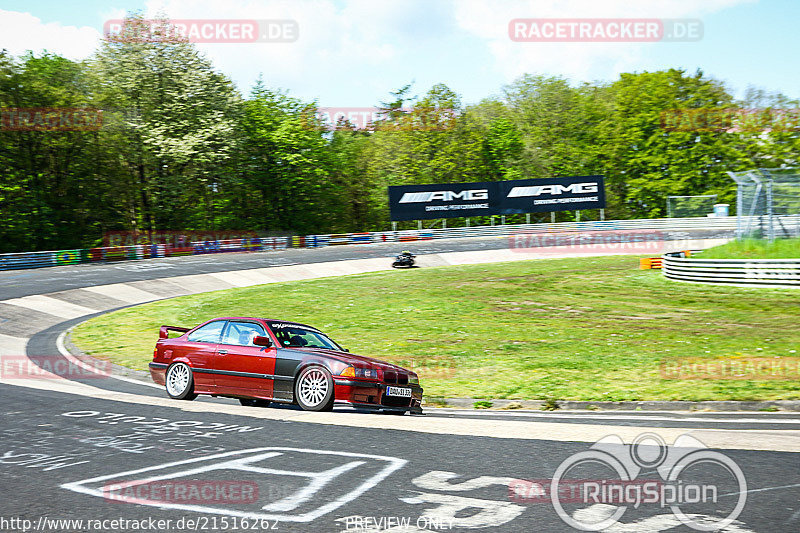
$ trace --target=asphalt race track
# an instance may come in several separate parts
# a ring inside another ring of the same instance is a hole
[[[741,512],[722,531],[800,531],[800,416],[795,413],[731,413],[466,411],[430,408],[420,417],[360,413],[341,408],[332,413],[307,413],[291,407],[267,408],[243,407],[233,400],[204,398],[191,402],[171,401],[161,389],[135,380],[106,376],[69,380],[0,380],[0,494],[0,530],[5,531],[355,531],[374,533],[409,531],[573,531],[566,522],[597,523],[615,511],[623,513],[606,531],[694,531],[677,517],[698,526],[721,520],[741,505]],[[111,284],[145,282],[174,276],[390,256],[400,247],[396,244],[181,258],[0,273],[2,300]],[[65,312],[79,305],[72,302],[25,335],[26,355],[55,354],[72,362],[59,344],[62,332],[87,318]],[[603,486],[640,490],[645,482],[660,489],[677,487],[682,499],[676,510],[659,502],[605,499]],[[507,248],[505,238],[408,243],[414,253],[437,254]],[[594,502],[577,501],[567,489],[562,495],[558,512],[551,499],[550,481],[557,474],[568,489],[588,483],[597,490]],[[602,461],[593,443],[606,435],[619,435],[622,441],[604,444]],[[715,502],[694,499],[696,487],[715,495]],[[109,300],[103,311],[126,304]],[[659,439],[669,446],[681,437],[681,446],[659,447]],[[688,462],[692,451],[704,460]],[[621,443],[639,442],[638,449]],[[36,310],[27,319],[45,314]]]
[[[235,253],[200,255],[98,264],[87,264],[27,270],[0,271],[0,299],[14,298],[113,283],[126,283],[167,277],[279,266],[375,258],[391,258],[402,250],[407,249],[418,255],[483,250],[503,250],[509,248],[509,237],[503,236],[360,245],[335,246],[313,249],[292,249],[255,253]],[[686,239],[709,239],[732,238],[732,230],[697,230],[690,232],[663,232],[664,241],[676,241]],[[519,253],[519,260],[525,259],[527,254]]]

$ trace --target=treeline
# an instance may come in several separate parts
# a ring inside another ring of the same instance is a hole
[[[607,176],[608,218],[664,217],[667,195],[717,194],[720,201],[735,204],[735,187],[725,171],[797,164],[800,131],[795,128],[738,131],[689,131],[662,126],[663,112],[676,109],[794,108],[798,102],[750,89],[744,101],[735,101],[723,84],[702,74],[675,70],[624,74],[615,82],[574,84],[563,78],[525,75],[476,105],[464,105],[457,93],[440,83],[417,97],[412,86],[401,87],[375,106],[383,110],[382,126],[368,132],[342,120],[332,132],[315,118],[316,102],[304,102],[262,81],[245,97],[189,42],[138,43],[105,41],[88,61],[77,62],[49,53],[16,57],[0,52],[0,104],[4,109],[0,144],[0,252],[86,247],[99,244],[104,232],[123,230],[236,230],[304,234],[386,229],[389,225],[386,191],[388,185],[600,174]],[[29,131],[9,124],[8,108],[72,108],[103,109],[103,127],[76,131]],[[563,212],[557,220],[571,220],[573,213]]]

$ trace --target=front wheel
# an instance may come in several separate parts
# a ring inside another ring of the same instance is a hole
[[[170,366],[166,373],[166,390],[169,396],[174,399],[185,400],[189,401],[193,400],[198,396],[194,392],[193,374],[189,366],[184,363],[177,363]]]
[[[298,377],[295,383],[295,398],[302,409],[309,411],[327,411],[332,410],[334,399],[334,385],[332,377],[329,371],[322,367],[316,366],[312,366],[303,370]]]

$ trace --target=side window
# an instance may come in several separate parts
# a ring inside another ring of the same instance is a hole
[[[199,328],[192,332],[187,338],[189,341],[196,342],[200,342],[215,343],[219,342],[220,335],[225,324],[225,321],[214,321]]]
[[[249,322],[230,322],[222,339],[221,344],[245,346],[254,346],[252,342],[256,336],[266,336],[266,332],[262,326],[258,324]]]

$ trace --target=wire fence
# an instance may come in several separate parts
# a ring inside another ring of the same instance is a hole
[[[714,214],[714,209],[717,202],[717,195],[697,195],[693,196],[667,196],[667,218],[707,217],[710,214]]]
[[[795,215],[800,214],[800,170],[793,168],[784,169],[758,169],[742,172],[727,172],[737,184],[737,226],[736,235],[738,239],[747,238],[765,239],[772,241],[777,238],[796,237],[800,236],[800,222]]]

